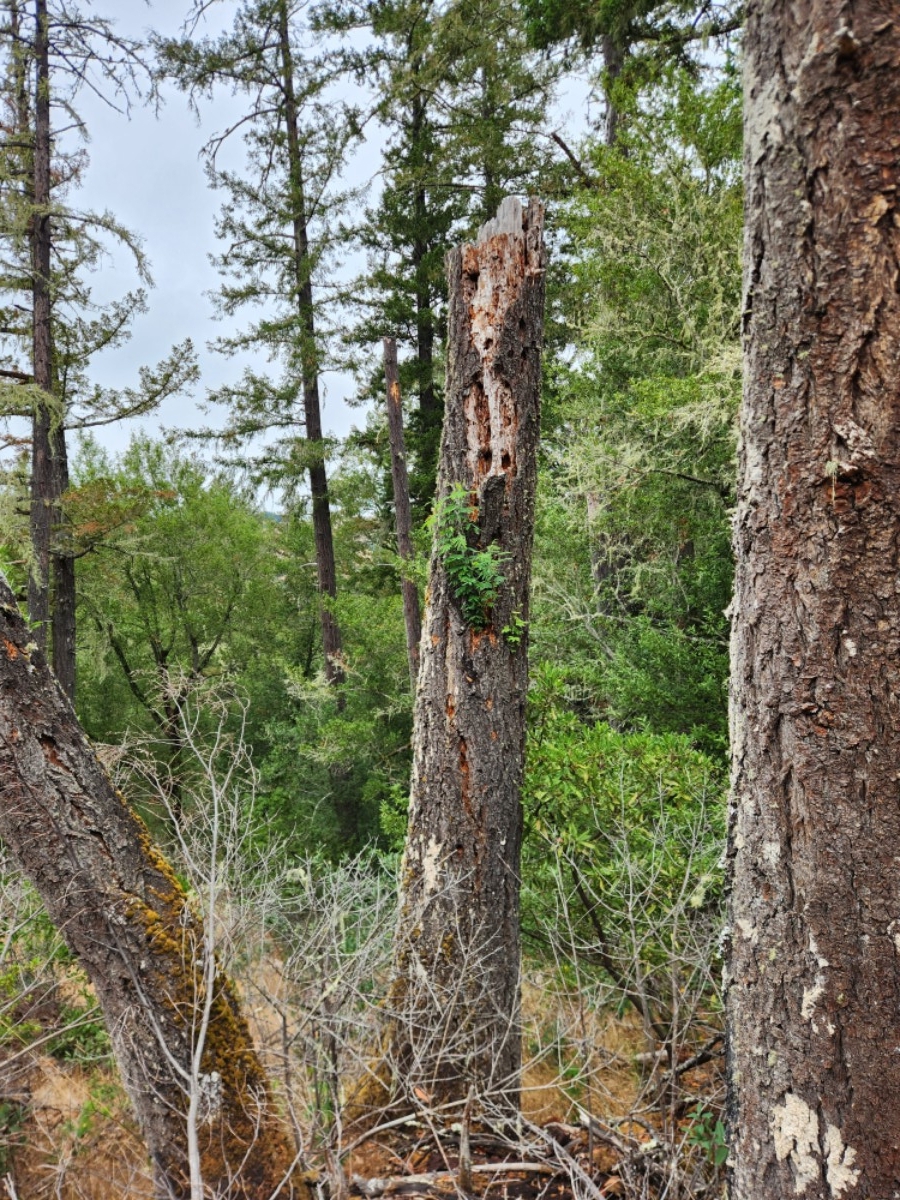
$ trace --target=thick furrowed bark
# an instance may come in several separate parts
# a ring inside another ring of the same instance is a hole
[[[510,1109],[517,1105],[520,1060],[519,1001],[519,868],[527,663],[527,627],[538,431],[545,258],[540,205],[533,201],[524,213],[517,200],[507,199],[476,242],[449,255],[450,321],[447,402],[439,472],[438,507],[458,484],[470,495],[473,550],[496,545],[502,553],[503,582],[492,606],[475,624],[464,615],[460,581],[451,577],[437,549],[432,553],[415,716],[414,761],[408,839],[402,875],[391,1040],[392,1067],[405,1085],[421,1087],[439,1104],[465,1100],[471,1085],[482,1101]]]
[[[0,575],[0,834],[42,897],[50,915],[86,969],[104,1013],[122,1075],[152,1157],[160,1197],[189,1198],[187,1118],[190,1091],[203,1098],[197,1127],[201,1174],[212,1194],[252,1200],[267,1200],[283,1182],[279,1196],[307,1196],[303,1182],[291,1182],[293,1156],[271,1106],[266,1079],[231,986],[205,955],[203,928],[169,867],[154,847],[145,828],[112,787],[18,611],[11,591]],[[199,1072],[190,1067],[207,998],[208,1020]]]
[[[895,5],[804,0],[789,5],[764,0],[751,6],[747,35],[745,315],[747,338],[739,500],[732,690],[733,768],[731,956],[728,987],[732,1196],[737,1200],[900,1195],[900,874],[896,868],[900,834],[900,699],[895,678],[900,649],[900,211],[900,23]]]

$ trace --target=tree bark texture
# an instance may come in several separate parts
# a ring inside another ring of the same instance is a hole
[[[397,542],[399,556],[403,563],[409,563],[414,557],[410,499],[397,354],[396,339],[387,337],[383,341],[386,393]],[[420,657],[421,619],[418,590],[413,579],[402,577],[401,582],[409,664],[412,688],[415,692]]]
[[[203,928],[179,884],[142,825],[110,783],[18,611],[12,593],[0,575],[0,834],[39,893],[70,948],[78,955],[96,991],[126,1087],[152,1157],[159,1196],[177,1200],[190,1197],[187,1159],[188,1078],[206,992]],[[203,1180],[214,1195],[267,1200],[292,1172],[293,1155],[271,1108],[266,1079],[230,983],[216,970],[204,1052],[193,1090],[202,1100],[198,1133]],[[304,1184],[287,1182],[279,1195],[307,1197]]]
[[[475,242],[452,251],[448,260],[450,291],[446,413],[440,457],[435,543],[430,566],[415,717],[413,773],[408,838],[402,871],[392,1035],[393,1069],[405,1085],[422,1089],[436,1104],[463,1101],[473,1086],[481,1103],[509,1110],[517,1105],[521,1054],[519,1020],[519,863],[522,823],[520,802],[527,681],[527,629],[538,431],[545,260],[542,206],[507,198]],[[453,492],[465,495],[467,537],[473,553],[496,545],[504,578],[490,609],[476,622],[466,617],[465,588],[440,552],[441,528]]]
[[[732,946],[727,990],[733,1199],[758,1200],[790,1196],[884,1198],[900,1195],[900,871],[900,693],[895,682],[900,651],[900,201],[900,24],[896,6],[874,0],[760,0],[749,7],[746,77],[745,389],[736,534],[737,572],[732,649],[733,809],[730,828]]]

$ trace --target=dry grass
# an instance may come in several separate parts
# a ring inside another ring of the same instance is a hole
[[[123,1200],[152,1200],[153,1192],[143,1144],[131,1121],[128,1104],[112,1070],[104,1069],[89,1072],[77,1065],[60,1063],[43,1055],[31,1062],[26,1086],[30,1095],[26,1119],[19,1132],[20,1145],[12,1155],[12,1174],[20,1200]]]
[[[28,1097],[25,1120],[17,1133],[18,1146],[12,1149],[12,1174],[20,1200],[151,1200],[152,1188],[143,1146],[132,1122],[126,1099],[111,1068],[88,1068],[35,1055],[25,1072],[23,1093]],[[643,1047],[641,1029],[634,1020],[573,1009],[540,980],[522,989],[525,1030],[522,1114],[532,1124],[576,1121],[579,1109],[609,1118],[627,1115],[641,1087],[640,1070],[635,1069],[635,1056]],[[278,960],[273,958],[253,968],[259,972],[246,1007],[276,1080],[283,1079],[283,1005],[287,1000]],[[296,1062],[291,1076],[296,1112],[309,1112],[314,1099],[308,1073]],[[352,1169],[358,1171],[371,1160],[383,1170],[396,1156],[394,1149],[376,1144],[355,1153]],[[277,999],[277,1003],[265,1003],[264,994]]]
[[[143,1146],[131,1120],[126,1099],[111,1068],[87,1068],[36,1055],[28,1066],[24,1091],[28,1094],[27,1116],[16,1137],[20,1144],[12,1150],[12,1173],[20,1200],[150,1200],[153,1194]],[[535,1125],[576,1120],[579,1108],[610,1118],[627,1115],[641,1087],[633,1058],[643,1045],[636,1022],[604,1014],[567,1013],[546,987],[526,984],[523,997],[526,1034],[522,1100],[523,1117]],[[256,985],[248,993],[248,1011],[275,1078],[283,1078],[283,1007],[287,997],[278,959],[254,965]],[[309,1077],[300,1064],[291,1075],[296,1111],[307,1112],[314,1101]],[[356,1152],[349,1168],[362,1174],[370,1159],[382,1169],[389,1165],[394,1151],[376,1145]],[[577,1042],[560,1032],[579,1024],[584,1036]],[[266,1003],[265,994],[278,1002]]]

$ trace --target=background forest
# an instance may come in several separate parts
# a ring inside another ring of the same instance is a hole
[[[507,192],[545,201],[550,254],[530,654],[523,877],[526,1122],[583,1131],[567,1170],[578,1195],[716,1195],[722,1188],[720,949],[730,543],[740,371],[741,104],[737,7],[650,0],[321,0],[247,0],[230,8],[225,33],[207,34],[200,4],[180,36],[133,43],[85,6],[1,0],[0,283],[0,569],[48,630],[55,664],[101,757],[216,923],[218,949],[246,994],[308,1158],[339,1191],[353,1174],[353,1085],[372,1050],[390,950],[396,872],[406,830],[412,706],[401,581],[425,585],[443,404],[447,249],[474,236]],[[229,328],[214,349],[235,362],[233,381],[209,392],[186,342],[118,393],[93,382],[96,356],[140,332],[141,290],[101,306],[91,285],[112,241],[127,249],[150,284],[138,234],[79,207],[79,182],[88,164],[78,106],[86,88],[143,104],[165,79],[185,95],[159,115],[171,122],[227,93],[241,101],[242,118],[204,147],[201,161],[219,201],[216,306]],[[5,860],[0,871],[0,1174],[11,1197],[149,1195],[138,1142],[122,1152],[129,1117],[91,994],[20,874]],[[382,354],[382,338],[397,339],[416,554],[397,554]],[[123,453],[107,450],[97,431],[110,422],[154,414],[165,397],[205,396],[209,426],[152,437],[145,422]],[[340,443],[322,434],[321,376],[339,368],[357,381],[358,428]],[[602,102],[603,120],[560,124],[561,96],[573,81]],[[368,188],[345,183],[373,128],[381,130],[382,158]],[[44,378],[31,330],[40,303],[49,329]],[[46,196],[33,191],[43,127],[50,153]],[[34,264],[38,224],[46,234],[49,270]],[[40,438],[51,467],[45,479],[33,467]],[[46,41],[34,33],[40,9],[50,9]],[[44,543],[33,514],[49,513]]]

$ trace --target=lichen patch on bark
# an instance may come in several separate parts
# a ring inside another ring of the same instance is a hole
[[[442,843],[432,836],[428,840],[427,848],[421,859],[421,865],[423,884],[423,890],[426,895],[431,895],[438,889],[439,870],[443,848]]]
[[[794,1171],[794,1193],[801,1196],[820,1176],[819,1145],[819,1122],[817,1114],[798,1096],[788,1092],[782,1105],[775,1105],[772,1114],[772,1132],[778,1161],[789,1159]]]
[[[856,1186],[860,1173],[858,1169],[853,1167],[856,1157],[855,1148],[844,1145],[840,1130],[835,1125],[828,1125],[825,1136],[826,1166],[826,1178],[834,1197],[839,1197],[847,1190]]]
[[[802,998],[801,1009],[801,1015],[804,1020],[811,1021],[815,1010],[815,1006],[817,1002],[825,992],[825,979],[823,975],[818,975],[812,987],[804,989]]]

